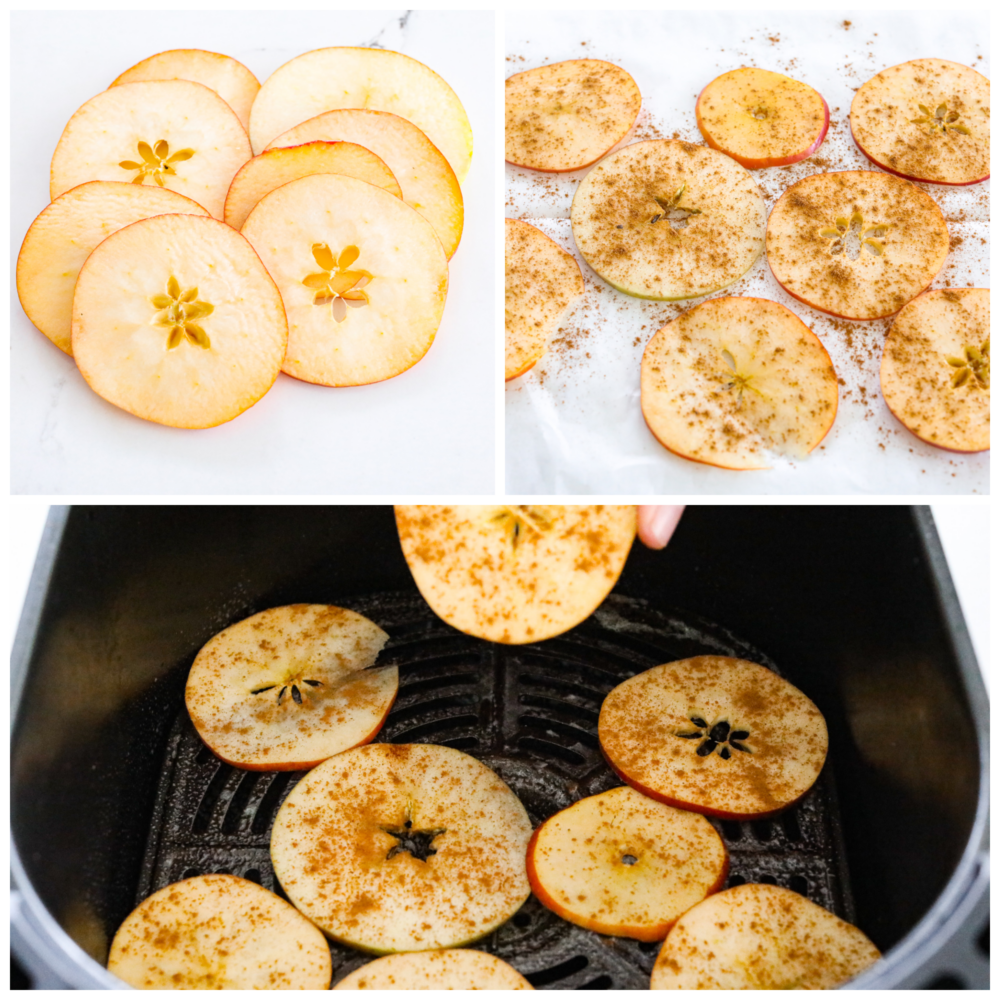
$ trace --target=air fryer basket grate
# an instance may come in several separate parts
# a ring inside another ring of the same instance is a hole
[[[377,622],[391,636],[381,659],[400,664],[400,695],[379,737],[381,741],[441,743],[468,752],[494,769],[521,798],[534,825],[576,800],[621,784],[602,758],[597,739],[598,714],[603,697],[622,680],[659,663],[705,653],[743,657],[777,668],[765,655],[724,630],[694,618],[660,613],[641,601],[612,595],[595,615],[565,635],[534,646],[500,646],[459,633],[439,620],[418,595],[389,593],[340,602]],[[243,876],[281,894],[270,864],[268,843],[275,812],[303,772],[248,772],[222,763],[204,747],[182,709],[169,739],[136,901],[171,883],[196,874],[225,872]],[[750,822],[713,821],[731,853],[730,886],[749,881],[777,883],[797,891],[849,921],[853,915],[829,762],[818,784],[796,808],[775,819]],[[508,960],[537,987],[572,989],[646,989],[659,944],[602,936],[566,923],[531,897],[513,918],[476,946]],[[335,982],[371,957],[331,942]]]

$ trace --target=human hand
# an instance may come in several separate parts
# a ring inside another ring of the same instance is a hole
[[[672,536],[679,520],[684,510],[684,505],[638,505],[638,535],[643,544],[652,549],[660,549],[664,548]]]

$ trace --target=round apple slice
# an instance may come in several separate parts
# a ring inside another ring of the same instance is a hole
[[[71,188],[91,180],[121,181],[169,188],[195,201],[221,220],[226,193],[236,172],[252,156],[247,135],[234,111],[213,91],[201,84],[184,80],[121,83],[89,100],[71,117],[57,145],[51,164],[50,193],[52,200]]]
[[[372,744],[334,756],[307,774],[280,807],[273,826],[271,852],[275,873],[292,903],[335,940],[364,951],[379,953],[447,948],[477,941],[508,919],[531,894],[525,869],[525,854],[532,827],[521,802],[494,772],[472,757],[447,746]]]
[[[748,169],[755,169],[793,164],[814,154],[822,144],[829,126],[829,109],[821,95],[812,87],[779,73],[751,67],[744,67],[719,76],[704,88],[696,103],[697,124],[707,144],[731,157]]]
[[[188,677],[184,699],[193,724],[206,745],[225,762],[249,770],[300,770],[310,768],[337,753],[371,741],[382,727],[398,692],[398,669],[394,665],[371,669],[389,636],[369,619],[349,610],[327,605],[292,605],[266,610],[232,625],[211,639],[197,654]]]
[[[159,187],[138,186],[119,182],[93,181],[78,186],[63,194],[42,211],[26,234],[17,261],[17,288],[22,307],[34,325],[65,353],[72,354],[71,337],[72,303],[78,274],[90,253],[110,234],[141,219],[163,214],[179,213],[208,216],[208,212],[189,198]]]
[[[284,64],[265,81],[254,102],[250,118],[250,136],[255,154],[260,152],[278,136],[297,125],[327,111],[344,108],[362,108],[398,114],[420,128],[447,159],[461,183],[468,173],[472,154],[472,130],[466,113],[456,93],[440,76],[424,64],[401,53],[374,48],[332,47],[310,51]]]
[[[555,172],[571,171],[591,165],[625,137],[637,118],[641,105],[640,91],[633,78],[622,68],[601,60],[584,59],[566,61],[539,67],[511,76],[505,82],[505,158],[509,163],[542,171]]]
[[[620,787],[582,799],[548,819],[535,831],[527,853],[527,869],[533,892],[544,905],[570,922],[605,935],[628,937],[643,941],[661,941],[679,916],[724,884],[728,868],[728,855],[719,834],[704,816],[656,802],[629,787]]]
[[[108,970],[136,989],[260,989],[330,989],[331,959],[328,945],[319,929],[277,895],[248,880],[225,874],[208,874],[173,883],[146,898],[124,921],[113,938],[108,959]]]
[[[750,173],[731,158],[707,147],[671,140],[652,140],[629,145],[601,161],[581,182],[572,201],[571,218],[575,240],[587,263],[612,286],[627,294],[647,299],[674,300],[701,296],[729,286],[751,268],[763,251],[766,214],[763,200]]]
[[[471,949],[449,949],[445,950],[390,955],[374,960],[351,973],[332,988],[340,990],[370,989],[387,990],[444,989],[449,990],[498,990],[533,989],[530,983],[509,964],[487,953]]]
[[[667,804],[727,819],[763,818],[777,813],[798,801],[814,785],[825,761],[828,741],[825,720],[816,706],[802,692],[763,666],[738,659],[716,656],[701,656],[657,666],[626,680],[607,695],[600,712],[598,733],[601,747],[612,768],[625,782],[652,798]]]
[[[120,75],[110,86],[143,81],[182,79],[202,84],[214,91],[232,108],[239,118],[244,129],[248,129],[250,109],[260,86],[255,76],[240,62],[222,54],[196,49],[179,49],[163,52],[144,59]]]
[[[943,265],[949,249],[948,231],[941,210],[927,194],[908,181],[873,171],[849,171],[810,175],[787,189],[776,203],[767,222],[767,261],[778,283],[797,300],[839,318],[866,320],[891,316],[926,288]]]
[[[901,309],[885,341],[880,374],[882,392],[889,409],[914,435],[937,447],[962,452],[976,452],[990,449],[990,293],[988,289],[954,288],[928,291]]]
[[[396,518],[403,554],[421,594],[437,615],[459,630],[490,641],[512,644],[535,643],[565,632],[588,617],[611,591],[623,568],[636,533],[636,507],[624,505],[458,505],[452,506],[396,505]]]
[[[969,185],[989,179],[990,171],[990,81],[966,65],[939,59],[918,59],[883,70],[860,87],[852,100],[850,119],[852,134],[859,149],[874,165],[905,178],[946,185]]]
[[[711,896],[684,914],[671,930],[660,951],[651,978],[651,989],[781,990],[834,989],[852,979],[878,960],[881,954],[863,932],[791,890],[768,884],[744,884]]]
[[[647,426],[662,445],[681,457],[730,470],[767,469],[767,451],[802,459],[818,446],[834,423],[838,404],[837,376],[829,356],[819,339],[787,308],[770,300],[745,297],[727,297],[706,301],[671,321],[652,337],[644,352],[641,371],[641,406]]]
[[[584,292],[584,282],[576,260],[534,226],[519,220],[505,219],[505,380],[509,381],[528,371],[546,352],[549,340],[563,314]]]
[[[250,244],[230,227],[214,219],[192,215],[163,215],[136,222],[112,234],[91,253],[80,271],[73,300],[72,349],[78,367],[91,388],[109,402],[144,419],[176,427],[207,428],[235,418],[264,395],[277,377],[285,351],[287,328],[279,292]]]

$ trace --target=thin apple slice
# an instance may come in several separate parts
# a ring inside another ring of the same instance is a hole
[[[334,940],[374,954],[455,947],[481,939],[509,918],[530,895],[524,857],[532,827],[523,806],[507,785],[484,764],[454,748],[422,744],[369,744],[332,757],[307,774],[286,799],[276,815],[271,840],[271,856],[277,877],[292,903]]]
[[[918,59],[882,70],[859,88],[852,101],[850,116],[852,135],[859,149],[872,163],[902,178],[946,185],[969,185],[989,179],[990,171],[990,81],[966,65],[939,59]]]
[[[960,452],[976,452],[990,449],[990,293],[988,289],[954,288],[933,290],[920,295],[901,310],[886,338],[880,372],[882,393],[891,412],[916,436],[934,446]]]
[[[396,197],[401,197],[401,190],[388,166],[371,151],[354,143],[316,141],[293,147],[271,149],[245,163],[234,178],[227,194],[224,212],[225,222],[237,230],[241,229],[252,208],[267,194],[276,188],[295,179],[317,173],[333,173],[354,177],[387,191]]]
[[[18,255],[16,284],[21,304],[32,323],[61,350],[72,356],[71,336],[72,304],[78,274],[90,253],[110,234],[141,219],[163,214],[179,213],[208,216],[208,212],[189,198],[159,187],[138,186],[121,182],[91,181],[70,189],[45,208],[29,228]]]
[[[431,68],[401,53],[373,48],[332,47],[310,51],[284,64],[265,81],[252,106],[249,129],[254,152],[259,154],[275,138],[300,123],[328,111],[345,108],[360,108],[395,113],[419,127],[448,160],[460,182],[465,180],[472,158],[472,132],[467,114],[454,90]]]
[[[744,67],[723,74],[707,85],[700,94],[696,104],[696,117],[699,130],[709,146],[730,156],[749,170],[793,164],[814,154],[822,144],[829,127],[829,108],[820,94],[810,86],[779,73],[752,67]]]
[[[234,111],[213,91],[201,84],[184,80],[121,83],[89,100],[71,117],[57,145],[51,164],[50,195],[53,201],[64,192],[92,179],[164,186],[194,200],[221,220],[226,193],[236,172],[252,156],[247,135]]]
[[[546,353],[549,340],[563,314],[584,292],[584,282],[579,266],[573,257],[535,227],[525,222],[507,218],[505,222],[505,380],[509,381],[525,373]]]
[[[107,969],[136,989],[260,989],[328,989],[332,973],[329,947],[320,930],[283,899],[251,881],[226,874],[206,874],[171,884],[149,896],[125,919],[112,940]]]
[[[257,251],[280,289],[289,323],[288,349],[281,370],[301,380],[331,386],[363,385],[394,377],[416,364],[429,350],[441,321],[448,287],[448,261],[432,226],[399,198],[359,179],[331,174],[316,174],[292,181],[266,195],[250,213],[241,231]]]
[[[641,371],[641,405],[646,424],[663,447],[684,458],[724,468],[740,470],[768,468],[768,451],[802,459],[818,446],[833,425],[838,405],[838,381],[831,359],[819,339],[787,308],[770,300],[746,297],[727,297],[706,301],[671,321],[652,337],[644,352]]]
[[[78,367],[90,386],[106,400],[144,419],[176,427],[207,428],[235,418],[264,395],[277,377],[285,351],[287,328],[279,291],[249,243],[231,228],[215,219],[192,215],[163,215],[133,223],[110,236],[91,253],[80,271],[73,301],[72,348]]]
[[[671,140],[652,140],[629,145],[601,161],[580,183],[573,200],[571,214],[573,233],[582,255],[597,274],[618,290],[641,298],[667,300],[691,298],[719,290],[733,283],[751,268],[763,251],[766,215],[763,199],[750,173],[731,158],[707,147]]]
[[[571,171],[591,165],[624,138],[634,123],[641,107],[640,91],[633,78],[621,67],[601,60],[584,59],[566,61],[539,67],[513,75],[505,81],[505,158],[509,163],[542,171],[555,172]]]
[[[398,669],[394,665],[371,669],[389,636],[364,616],[336,606],[300,604],[269,609],[236,623],[216,635],[199,651],[189,673],[185,694],[186,707],[199,736],[216,755],[228,763],[249,770],[300,770],[310,768],[335,754],[371,741],[382,727],[398,692]]]
[[[351,973],[332,988],[339,990],[374,989],[379,990],[408,990],[425,989],[464,990],[529,990],[533,988],[529,982],[509,964],[490,954],[472,949],[447,949],[445,950],[395,954],[376,959]]]
[[[796,803],[816,782],[827,755],[827,728],[821,712],[806,695],[765,667],[752,662],[721,656],[701,656],[656,666],[621,683],[607,695],[600,711],[598,735],[602,749],[613,770],[628,784],[660,802],[722,818],[743,819],[768,817]]]
[[[396,519],[403,553],[419,590],[434,612],[456,629],[491,641],[512,644],[537,642],[565,632],[588,617],[611,591],[623,568],[636,533],[636,507],[628,505],[458,505],[452,506],[396,505]]]
[[[235,112],[244,128],[248,130],[250,109],[260,86],[259,82],[246,66],[229,56],[198,49],[177,49],[160,53],[142,60],[115,79],[111,86],[134,82],[181,79],[203,84],[217,93]]]
[[[662,940],[680,915],[724,885],[728,868],[728,854],[719,834],[705,817],[657,802],[626,786],[584,798],[546,820],[534,833],[527,853],[527,869],[533,892],[544,905],[568,921],[601,934],[651,941]]]
[[[770,884],[744,884],[711,896],[684,914],[667,936],[653,970],[650,989],[770,990],[834,989],[854,978],[880,958],[880,952],[862,931],[792,891]]]
[[[949,247],[948,231],[940,208],[927,194],[908,181],[875,171],[847,171],[810,175],[785,190],[773,208],[767,224],[767,261],[776,279],[791,296],[817,309],[843,319],[866,320],[891,316],[928,286],[945,262]]]

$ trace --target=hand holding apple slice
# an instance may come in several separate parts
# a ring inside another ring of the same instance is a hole
[[[376,959],[351,973],[333,987],[337,990],[365,989],[394,990],[438,989],[443,990],[524,990],[533,989],[530,983],[509,964],[487,953],[471,949],[447,949],[443,950],[395,954]]]

